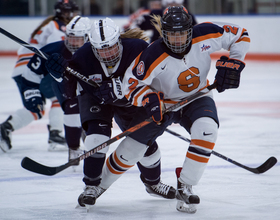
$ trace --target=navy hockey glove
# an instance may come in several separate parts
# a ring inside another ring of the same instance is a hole
[[[163,120],[163,115],[162,113],[164,109],[163,98],[164,100],[164,94],[161,92],[155,93],[157,92],[151,92],[153,93],[149,93],[144,96],[142,102],[143,107],[145,108],[148,115],[150,118],[152,115],[153,120],[157,123]]]
[[[49,57],[45,64],[45,66],[47,70],[50,74],[56,81],[61,82],[63,79],[63,75],[65,71],[68,66],[68,61],[65,59],[64,59],[62,55],[57,53],[55,53],[50,56]]]
[[[24,99],[23,103],[26,108],[27,109],[32,112],[36,114],[39,119],[44,115],[44,98],[43,98],[39,89],[39,84],[31,82],[22,77],[22,87],[21,91],[23,95]]]
[[[217,84],[217,90],[219,93],[224,91],[226,89],[237,88],[239,87],[240,79],[240,74],[243,69],[244,69],[245,65],[242,61],[234,59],[230,59],[226,56],[221,56],[221,57],[216,63],[216,68],[218,69],[215,78],[215,80]]]
[[[122,84],[120,79],[119,77],[117,78],[112,78],[112,80],[103,81],[99,88],[96,88],[93,93],[99,99],[101,104],[111,104],[118,100],[122,99],[124,96],[122,90]]]

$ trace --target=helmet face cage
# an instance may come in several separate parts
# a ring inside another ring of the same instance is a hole
[[[163,39],[168,48],[170,48],[173,53],[183,53],[187,48],[191,42],[192,38],[192,28],[187,29],[189,30],[181,31],[168,31],[162,30]]]
[[[90,21],[87,17],[83,18],[79,16],[77,16],[73,18],[66,27],[66,35],[65,44],[69,51],[70,51],[73,53],[75,52],[89,40],[90,26]]]
[[[123,47],[121,42],[119,38],[118,42],[111,46],[105,46],[101,49],[96,48],[92,46],[93,51],[95,55],[98,60],[106,65],[106,66],[111,67],[115,66],[116,64],[120,59],[122,55]]]
[[[169,7],[165,10],[162,18],[161,19],[161,25],[163,41],[172,52],[177,53],[181,53],[185,51],[188,47],[190,44],[192,40],[192,18],[188,13],[184,6],[174,6],[173,7]]]
[[[91,33],[90,40],[92,47],[93,52],[97,59],[104,64],[109,67],[115,66],[117,62],[121,59],[123,48],[120,38],[120,29],[111,19],[107,18],[105,19],[95,20],[91,29]]]

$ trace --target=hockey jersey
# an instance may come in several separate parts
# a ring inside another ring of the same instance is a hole
[[[65,35],[66,27],[64,23],[58,20],[52,20],[46,25],[41,28],[36,34],[33,38],[29,39],[29,43],[33,46],[39,49],[44,46],[48,44],[56,41],[60,41],[65,39]],[[22,74],[25,70],[26,66],[34,54],[32,51],[22,46],[21,46],[17,52],[18,56],[18,58],[12,74],[12,77],[14,77]]]
[[[45,66],[45,64],[46,60],[38,55],[36,54],[35,54],[27,65],[28,68],[27,68],[23,71],[22,76],[27,80],[35,83],[40,84],[42,78],[48,74],[48,72]],[[69,59],[72,57],[72,53],[68,50],[64,43],[64,41],[60,41],[48,44],[40,49],[40,50],[49,55],[50,55],[54,53],[58,53],[62,55],[65,59]]]
[[[84,44],[80,49],[76,51],[72,58],[69,62],[69,66],[73,69],[78,72],[99,84],[103,81],[110,80],[111,78],[115,78],[120,77],[121,81],[126,70],[130,64],[140,52],[144,50],[148,45],[144,40],[127,38],[121,39],[123,47],[123,51],[121,59],[113,68],[111,73],[109,72],[104,63],[100,62],[95,56],[92,50],[91,44],[89,42]],[[89,94],[93,94],[92,92],[94,87],[78,79],[80,87],[80,93],[85,92]],[[121,105],[119,106],[125,105],[128,103],[126,99],[120,102],[115,102],[115,105]],[[125,101],[125,103],[122,102]]]
[[[126,97],[134,106],[142,106],[142,99],[145,94],[155,91],[160,91],[164,93],[164,100],[166,104],[173,104],[205,88],[208,84],[207,76],[210,69],[211,61],[210,54],[216,51],[223,49],[230,51],[229,57],[243,61],[248,50],[250,39],[246,30],[238,25],[215,23],[202,23],[193,27],[193,34],[192,43],[187,54],[183,55],[172,53],[165,44],[162,39],[157,40],[146,49],[135,59],[127,70],[123,82],[123,90]]]

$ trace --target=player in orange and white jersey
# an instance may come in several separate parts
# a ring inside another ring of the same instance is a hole
[[[143,152],[145,144],[151,143],[164,132],[167,126],[173,123],[179,123],[191,136],[191,141],[184,160],[182,168],[176,168],[177,182],[176,198],[177,202],[176,210],[189,213],[195,213],[201,198],[193,192],[192,186],[197,185],[203,174],[208,162],[217,138],[219,123],[216,106],[211,91],[174,111],[163,114],[164,108],[200,91],[207,92],[206,88],[209,84],[207,77],[211,63],[210,53],[224,49],[229,51],[229,57],[223,55],[216,63],[217,72],[214,81],[218,92],[239,87],[241,70],[245,67],[244,58],[249,49],[250,39],[246,29],[234,24],[219,23],[203,23],[193,26],[191,17],[184,6],[176,6],[165,9],[162,17],[154,16],[154,22],[157,27],[161,37],[139,54],[126,71],[122,84],[122,90],[127,98],[133,105],[145,108],[148,115],[155,121],[129,135],[117,148],[113,155],[117,153],[121,154],[123,158],[128,158],[132,161],[137,161],[142,158],[141,147]],[[108,188],[119,176],[114,175],[109,163],[103,168],[102,183]],[[131,122],[132,126],[142,121],[140,114]],[[138,145],[138,149],[133,147]],[[131,145],[133,139],[134,145]]]
[[[79,9],[76,3],[70,0],[58,0],[54,6],[55,15],[50,16],[43,21],[33,32],[28,42],[33,46],[39,48],[56,41],[60,41],[65,39],[66,26],[73,17],[74,13]],[[63,112],[59,103],[53,91],[52,92],[51,82],[54,81],[52,77],[45,77],[40,85],[40,90],[45,98],[49,99],[51,102],[51,108],[49,112],[49,123],[48,127],[49,133],[49,137],[48,142],[50,143],[49,148],[50,151],[57,150],[68,150],[65,144],[65,139],[60,134],[63,129]],[[16,112],[9,116],[7,120],[0,125],[1,131],[0,142],[0,146],[5,152],[12,148],[11,139],[11,135],[12,131],[17,130],[29,124],[34,120],[39,120],[38,116],[25,108],[16,110]],[[28,70],[27,64],[33,56],[35,54],[25,47],[21,46],[18,51],[18,58],[11,77],[15,80],[20,92],[21,90],[21,77],[24,72]]]

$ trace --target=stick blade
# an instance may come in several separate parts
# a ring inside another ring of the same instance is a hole
[[[54,175],[63,170],[67,168],[68,166],[68,164],[65,164],[61,166],[57,167],[49,167],[41,164],[33,160],[28,157],[24,157],[21,162],[21,166],[25,169],[30,171],[36,173],[44,175],[50,176]]]
[[[271,158],[267,159],[267,161],[263,163],[263,164],[256,168],[257,169],[259,174],[263,173],[270,169],[277,163],[277,159],[274,157],[269,157]]]

